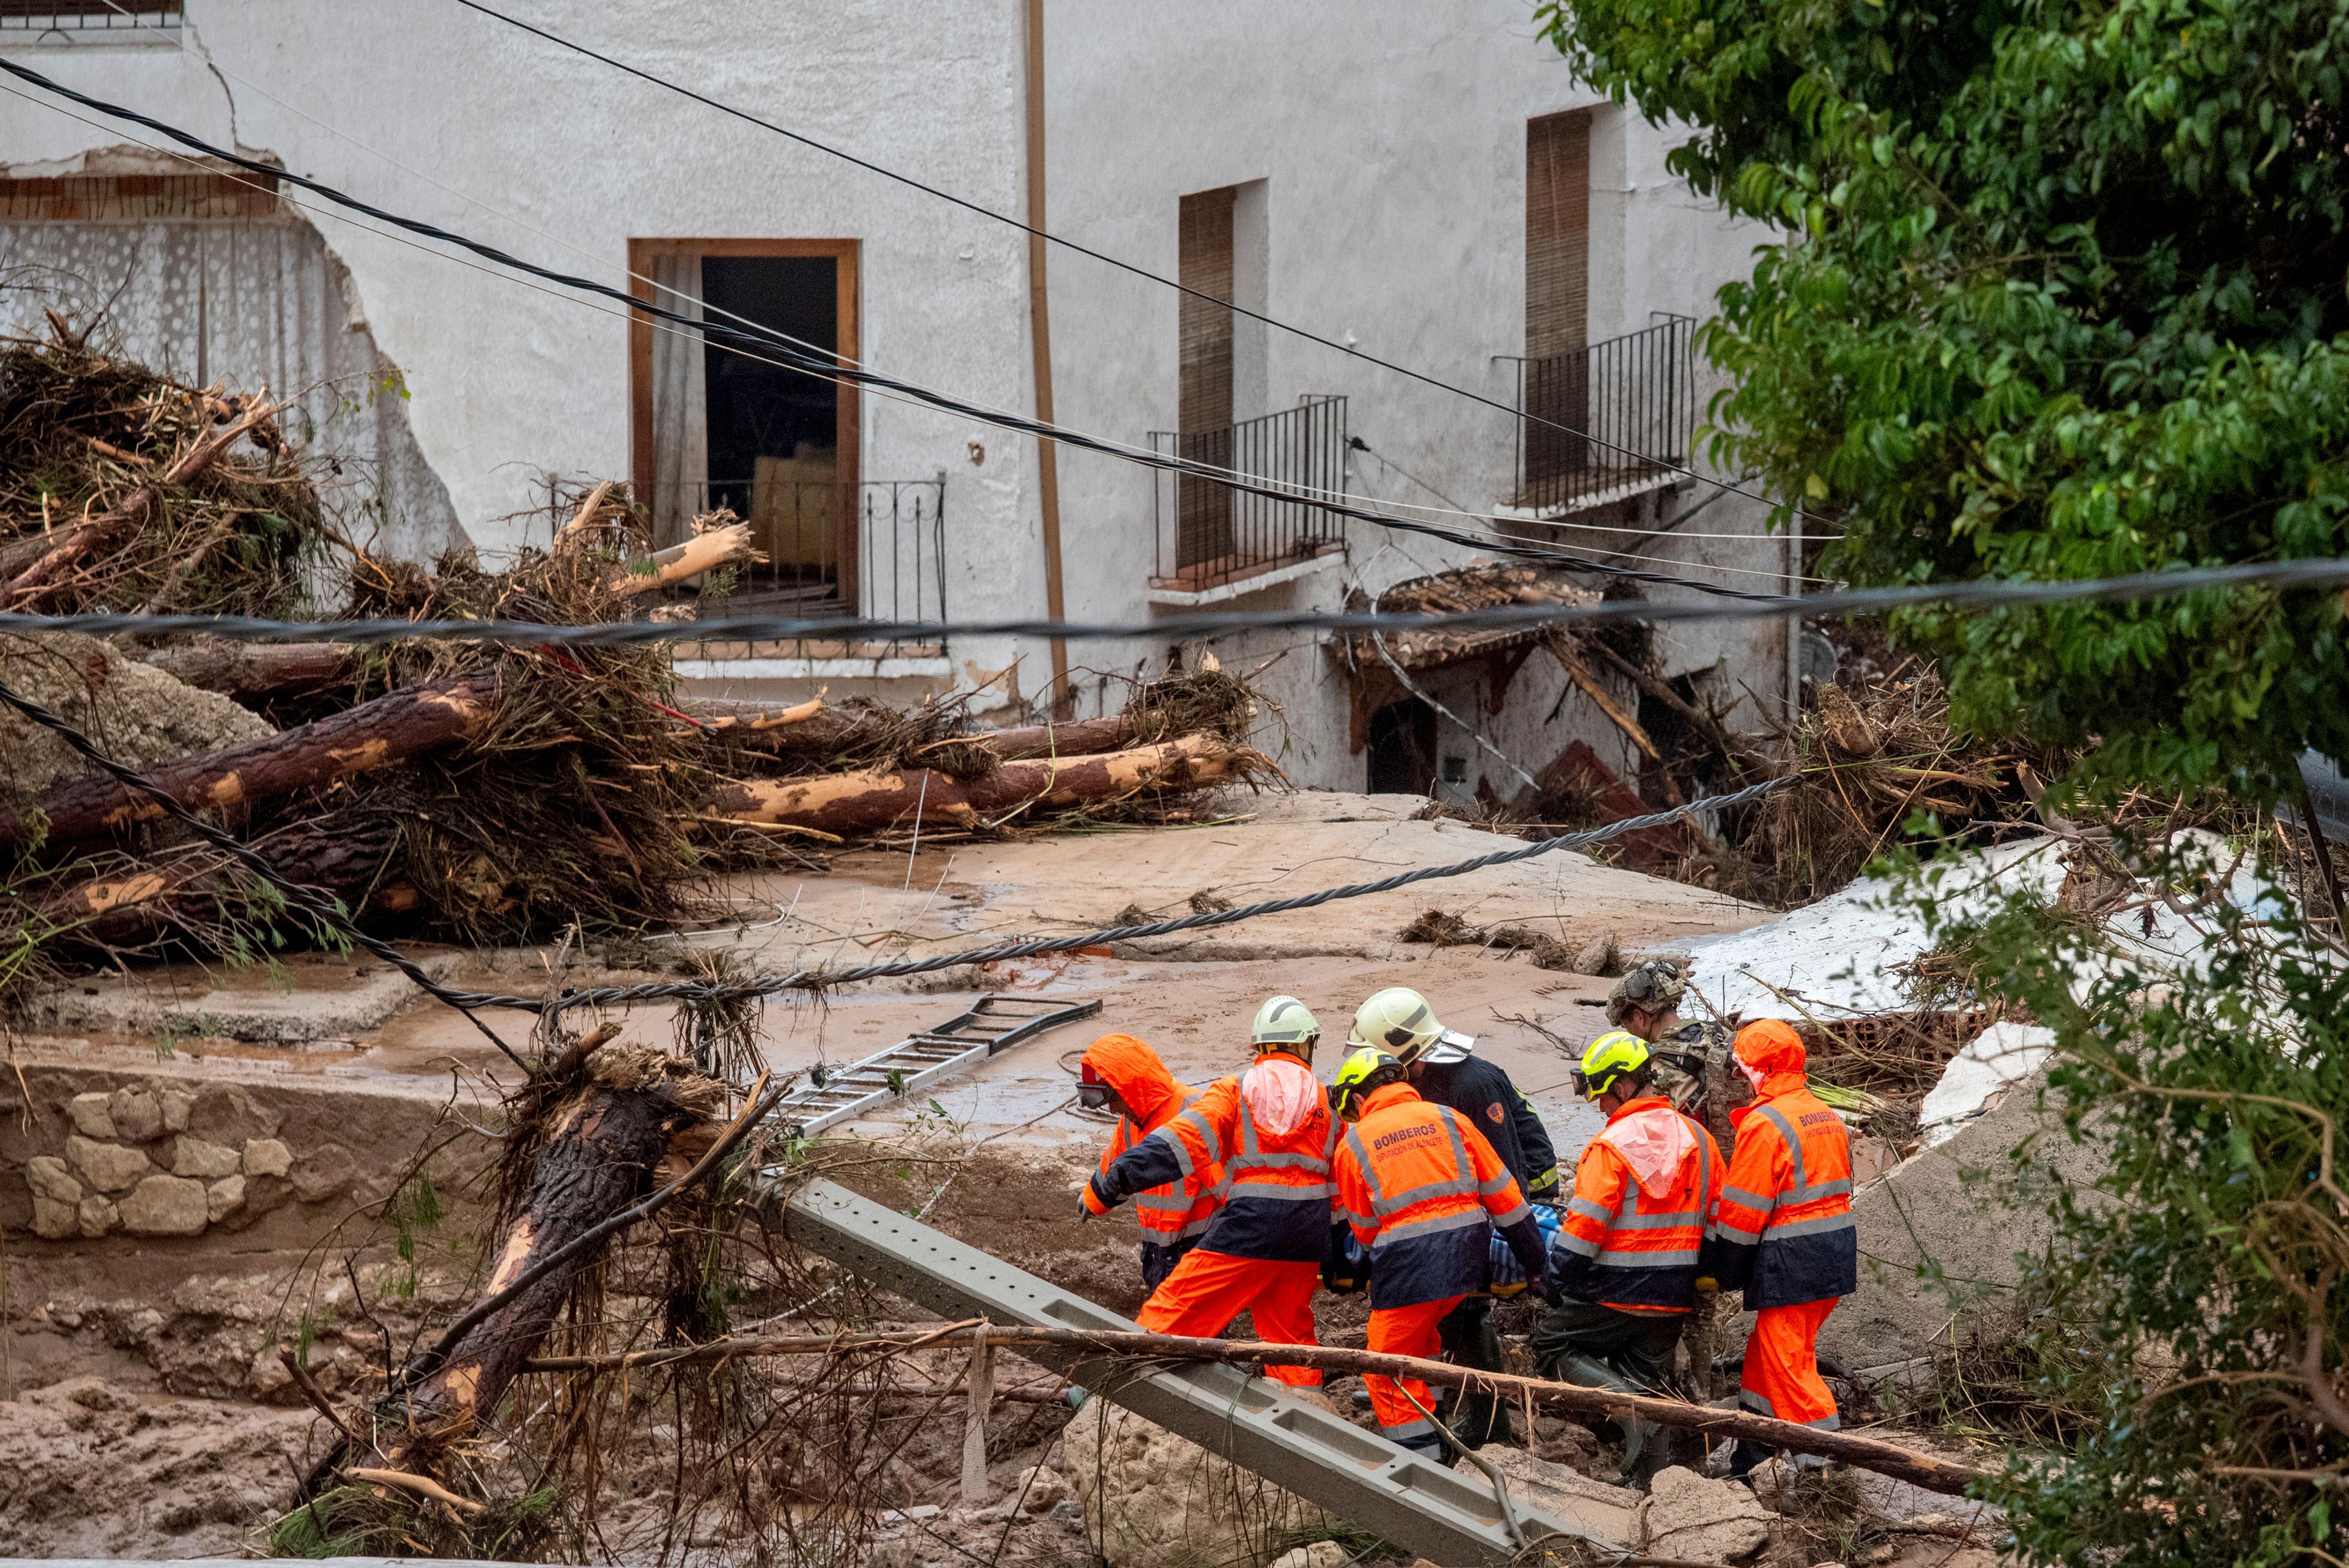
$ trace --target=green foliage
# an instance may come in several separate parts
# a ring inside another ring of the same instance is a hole
[[[2259,919],[2224,899],[2208,866],[2177,856],[2157,861],[2167,895],[2192,910],[2208,947],[2184,959],[2081,925],[2052,929],[2043,909],[2018,899],[1971,922],[1963,941],[2008,997],[2056,1031],[2059,1049],[2048,1083],[2066,1137],[2093,1145],[2106,1169],[2092,1189],[2058,1187],[2050,1203],[2054,1240],[2026,1263],[2022,1299],[2048,1304],[2001,1370],[2056,1420],[2033,1424],[2044,1449],[2017,1450],[1997,1487],[2027,1560],[2123,1568],[2157,1564],[2329,1563],[2327,1495],[2349,1471],[2349,1412],[2341,1397],[2349,1334],[2349,1198],[2335,1163],[2349,1107],[2349,975],[2274,898],[2258,900]],[[1949,889],[1929,874],[1919,900],[1930,918],[1949,919]]]
[[[1828,565],[1865,586],[1974,578],[2076,578],[2240,561],[2349,555],[2349,9],[2302,0],[2126,0],[2075,6],[2032,0],[1545,0],[1538,17],[1586,79],[1655,120],[1696,128],[1671,164],[1695,189],[1777,229],[1785,243],[1759,250],[1752,278],[1725,288],[1703,344],[1733,384],[1713,405],[1715,458],[1822,512],[1841,533]],[[2303,745],[2349,756],[2349,679],[2337,594],[2238,588],[2147,602],[1901,616],[1899,636],[1940,657],[1961,727],[2072,747],[2102,737],[2087,765],[2104,776],[2273,792]]]

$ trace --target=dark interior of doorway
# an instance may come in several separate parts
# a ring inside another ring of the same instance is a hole
[[[713,350],[705,359],[709,506],[727,506],[750,523],[768,564],[756,574],[821,593],[837,583],[838,388],[830,379],[739,354]],[[701,261],[705,311],[713,320],[741,317],[792,337],[829,357],[838,351],[839,267],[833,256],[706,256]]]
[[[1368,742],[1368,791],[1376,794],[1429,794],[1437,776],[1437,732],[1435,712],[1427,703],[1414,697],[1379,708],[1371,715]]]

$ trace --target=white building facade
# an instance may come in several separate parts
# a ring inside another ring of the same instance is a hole
[[[186,157],[160,137],[23,89],[0,113],[0,322],[29,331],[57,305],[176,375],[305,394],[313,439],[348,457],[350,517],[385,550],[423,559],[456,543],[494,557],[547,536],[549,480],[631,479],[665,535],[719,504],[750,519],[770,558],[725,608],[909,620],[1042,618],[1050,598],[1047,501],[1057,501],[1060,596],[1068,619],[1138,625],[1197,608],[1326,609],[1498,556],[1315,508],[1316,493],[1485,538],[1489,514],[1516,543],[1748,591],[1785,591],[1791,556],[1753,497],[1724,491],[1691,437],[1716,385],[1692,348],[1692,328],[1767,234],[1694,200],[1663,165],[1676,137],[1598,99],[1536,33],[1523,0],[1202,0],[1176,8],[1071,0],[748,7],[637,0],[584,9],[513,0],[514,14],[564,37],[1001,215],[1041,211],[1051,234],[1198,293],[1052,246],[1040,293],[1021,231],[443,0],[5,0],[0,54],[86,93],[522,256],[716,319],[735,315],[882,374],[1082,432],[1238,469],[1301,500],[1252,498],[1063,445],[1049,498],[1034,440],[888,394],[853,391],[696,337]],[[1629,732],[1529,640],[1369,670],[1358,650],[1310,634],[1257,632],[1214,644],[1280,707],[1266,742],[1299,784],[1506,799],[1576,740],[1627,777],[1643,762]],[[940,645],[688,649],[697,685],[746,694],[978,690],[978,709],[1052,705],[1056,651],[1042,640],[968,637]],[[1779,619],[1660,626],[1657,667],[1749,728],[1784,712],[1795,669]],[[1066,646],[1064,709],[1117,707],[1124,682],[1199,657],[1163,638]],[[1640,693],[1619,681],[1618,713],[1640,713]]]

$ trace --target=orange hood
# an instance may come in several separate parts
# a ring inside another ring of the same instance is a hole
[[[1757,1099],[1770,1098],[1806,1086],[1806,1051],[1795,1028],[1780,1020],[1762,1020],[1743,1028],[1734,1038],[1733,1055],[1754,1087]]]
[[[1141,1040],[1124,1033],[1110,1033],[1098,1038],[1086,1051],[1082,1060],[1112,1087],[1145,1128],[1153,1128],[1180,1110],[1183,1090],[1154,1050]]]

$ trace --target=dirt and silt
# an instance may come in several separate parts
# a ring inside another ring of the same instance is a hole
[[[515,1071],[458,1015],[420,999],[377,1014],[352,1002],[374,969],[362,956],[221,973],[181,967],[77,982],[70,1027],[17,1039],[0,1092],[0,1217],[6,1250],[0,1286],[0,1538],[17,1555],[181,1556],[252,1550],[330,1436],[276,1355],[294,1347],[326,1396],[355,1410],[431,1314],[444,1322],[472,1288],[492,1221],[481,1194],[500,1138],[490,1114]],[[838,1179],[1120,1313],[1138,1304],[1137,1231],[1123,1217],[1080,1225],[1073,1191],[1108,1130],[1068,1107],[1075,1054],[1097,1033],[1118,1029],[1149,1040],[1184,1079],[1202,1083],[1244,1059],[1246,1022],[1266,994],[1306,998],[1335,1044],[1356,1002],[1382,984],[1411,983],[1529,1092],[1568,1159],[1598,1123],[1567,1089],[1567,1052],[1601,1033],[1608,979],[1534,968],[1521,953],[1400,942],[1397,933],[1433,905],[1476,925],[1529,925],[1576,950],[1608,934],[1626,950],[1656,951],[1766,918],[1753,906],[1562,853],[1465,877],[1112,950],[847,988],[821,1000],[771,1002],[756,1021],[759,1054],[781,1072],[855,1060],[993,993],[1102,1001],[1101,1014],[1026,1044],[896,1112],[833,1131],[821,1158]],[[1106,926],[1131,905],[1158,914],[1268,898],[1465,857],[1508,843],[1391,797],[1303,795],[1240,802],[1233,822],[839,857],[828,877],[736,879],[737,926],[587,956],[569,943],[525,952],[449,954],[458,982],[499,992],[676,972],[688,953],[759,971],[939,951],[987,939]],[[831,1558],[877,1532],[889,1563],[987,1559],[1091,1560],[1081,1512],[1027,1469],[1059,1459],[1059,1379],[1009,1355],[988,1438],[996,1497],[1030,1496],[1006,1518],[958,1507],[964,1425],[958,1353],[904,1358],[823,1397],[858,1399],[856,1520],[808,1514],[796,1553]],[[27,1163],[91,1132],[97,1096],[110,1106],[112,1141],[163,1170],[241,1149],[235,1203],[179,1234],[34,1234]],[[626,1408],[634,1436],[605,1454],[610,1504],[593,1523],[603,1550],[730,1561],[725,1524],[688,1540],[667,1540],[689,1412]],[[727,1303],[731,1324],[817,1327],[905,1319],[906,1306],[818,1269],[764,1297]],[[314,1027],[274,1044],[238,1040],[223,1023],[279,1015],[312,996]],[[1606,1468],[1601,1440],[1545,1419],[1537,1451]],[[1329,1342],[1361,1344],[1361,1301],[1321,1297]],[[626,1037],[668,1044],[678,1020],[653,1006],[626,1015]],[[786,1395],[808,1365],[771,1360],[749,1373]],[[604,1283],[606,1303],[660,1288],[621,1266]],[[483,1017],[518,1041],[528,1019],[492,1011]]]

